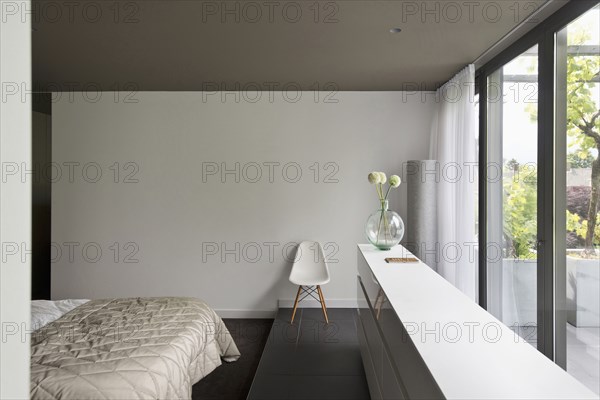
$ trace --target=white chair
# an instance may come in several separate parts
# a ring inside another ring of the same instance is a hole
[[[325,259],[323,250],[319,242],[309,241],[304,241],[298,246],[289,279],[294,284],[299,286],[294,305],[291,321],[293,323],[299,302],[310,296],[320,303],[326,323],[328,323],[327,311],[323,294],[320,286],[329,282],[330,278],[328,267]],[[314,296],[316,291],[318,295],[318,298]],[[305,296],[300,298],[303,291]]]

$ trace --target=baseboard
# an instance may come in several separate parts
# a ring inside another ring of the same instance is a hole
[[[327,299],[326,297],[325,301],[327,308],[357,308],[358,304],[356,299]],[[320,304],[317,300],[311,299],[306,299],[298,305],[304,308],[321,308]],[[293,308],[295,299],[279,299],[278,304],[278,308]]]
[[[253,319],[270,319],[275,317],[277,313],[278,309],[270,310],[259,310],[237,309],[215,309],[215,312],[222,318],[240,318]],[[326,299],[326,306],[329,308],[357,308],[357,299]],[[307,299],[302,301],[299,306],[303,308],[321,308],[320,304],[318,301],[311,299]],[[278,308],[292,308],[294,304],[294,299],[278,299]]]
[[[243,318],[248,319],[271,319],[276,316],[277,310],[254,310],[232,309],[215,309],[215,312],[222,318],[234,318],[239,319]]]

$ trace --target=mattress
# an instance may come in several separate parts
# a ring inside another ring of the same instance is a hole
[[[236,361],[240,354],[231,336],[220,317],[204,302],[191,298],[132,298],[122,299],[91,300],[73,309],[54,321],[32,333],[31,364],[31,399],[191,399],[191,386],[220,365],[222,361]]]

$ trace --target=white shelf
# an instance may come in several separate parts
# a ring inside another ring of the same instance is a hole
[[[517,399],[521,400],[530,399],[599,399],[594,394],[565,371],[517,336],[506,326],[423,263],[387,264],[384,258],[413,256],[404,247],[398,246],[389,251],[380,251],[369,245],[358,245],[359,250],[387,298],[388,302],[404,325],[420,355],[447,399]]]

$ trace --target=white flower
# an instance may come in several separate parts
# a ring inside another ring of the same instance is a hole
[[[389,180],[390,186],[391,186],[395,188],[399,187],[400,183],[401,185],[401,180],[399,176],[395,175],[392,175]]]
[[[377,172],[370,172],[368,176],[368,181],[372,184],[377,184],[379,180],[379,176]]]
[[[385,173],[384,172],[380,172],[378,173],[380,177],[380,182],[378,183],[385,184],[387,181],[387,177]]]

